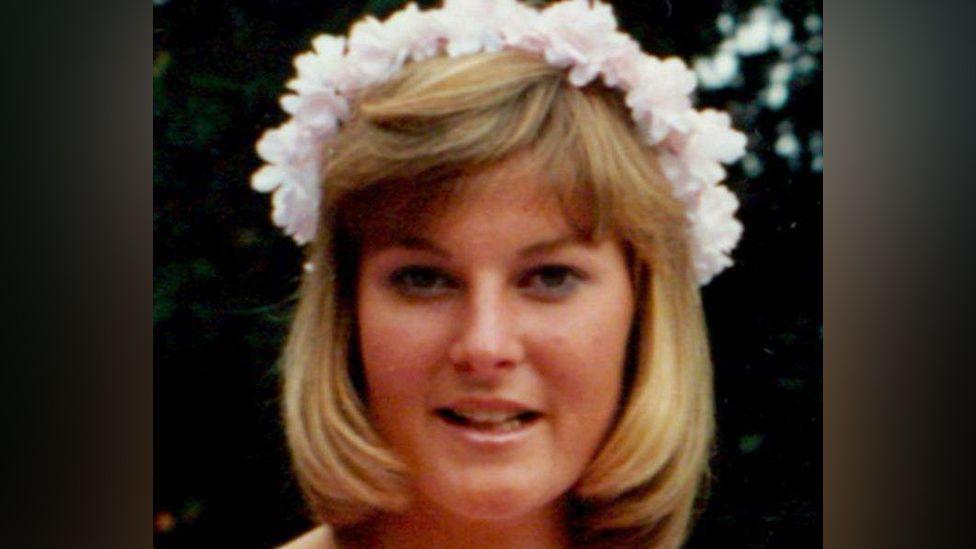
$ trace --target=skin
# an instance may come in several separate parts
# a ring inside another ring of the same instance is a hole
[[[402,514],[382,516],[375,524],[375,546],[410,546],[411,540],[425,546],[560,546],[567,542],[562,503],[591,460],[611,424],[620,399],[627,340],[634,313],[634,297],[623,246],[614,237],[589,242],[577,238],[556,203],[539,194],[540,179],[530,171],[504,164],[475,176],[474,188],[423,232],[392,244],[365,244],[357,288],[359,337],[374,424],[413,472],[415,503]],[[474,446],[433,411],[464,398],[507,399],[542,413],[516,443],[497,447]]]

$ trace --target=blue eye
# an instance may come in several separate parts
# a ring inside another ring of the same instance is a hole
[[[390,282],[401,294],[411,297],[436,297],[454,289],[458,286],[449,276],[434,267],[420,266],[406,266],[395,270],[390,276]]]
[[[532,270],[525,275],[520,282],[520,287],[531,295],[546,300],[555,300],[566,296],[573,292],[584,279],[582,273],[571,267],[563,265],[546,265]]]

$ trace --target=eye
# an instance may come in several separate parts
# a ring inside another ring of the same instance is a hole
[[[400,293],[409,297],[437,297],[458,288],[456,282],[449,276],[439,269],[428,266],[405,266],[395,270],[389,277],[391,285]]]
[[[575,268],[564,265],[545,265],[534,269],[525,274],[519,282],[519,286],[530,295],[545,300],[555,300],[566,296],[573,292],[585,278],[583,274]]]

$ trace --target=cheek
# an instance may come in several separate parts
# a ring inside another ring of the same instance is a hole
[[[546,371],[555,388],[554,394],[571,423],[580,426],[574,439],[579,444],[589,446],[597,444],[610,424],[621,398],[628,340],[634,314],[634,298],[630,290],[629,281],[622,273],[590,292],[564,310],[556,313],[544,323],[545,343],[539,347],[547,356],[541,358],[540,363],[553,365]]]
[[[546,355],[547,360],[541,360],[539,364],[560,364],[553,373],[568,380],[577,379],[577,384],[588,386],[596,385],[612,386],[625,361],[628,340],[632,318],[629,306],[618,310],[599,304],[584,304],[572,311],[561,311],[540,323],[539,334],[540,352]]]
[[[440,327],[449,324],[437,318],[438,312],[399,305],[368,289],[360,294],[358,325],[361,356],[368,390],[371,409],[379,422],[386,422],[407,410],[423,410],[423,401],[429,390],[434,371],[445,355],[445,335]]]
[[[630,309],[616,310],[603,306],[589,304],[569,313],[565,312],[540,324],[533,362],[540,365],[551,384],[553,404],[563,409],[571,420],[587,426],[587,430],[599,434],[612,417],[620,398],[627,344],[631,320]]]

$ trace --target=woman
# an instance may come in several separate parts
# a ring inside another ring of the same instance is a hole
[[[300,301],[285,354],[284,416],[295,469],[319,527],[293,542],[294,547],[360,546],[515,547],[586,545],[676,547],[685,539],[706,470],[713,428],[711,371],[697,286],[731,263],[727,255],[739,237],[733,196],[716,183],[725,176],[719,164],[741,156],[744,140],[720,113],[693,111],[687,98],[695,79],[678,60],[663,62],[641,53],[634,42],[619,32],[608,6],[572,0],[539,11],[513,2],[467,1],[423,13],[410,6],[384,22],[367,19],[353,28],[348,40],[319,36],[312,51],[296,58],[298,77],[281,104],[294,118],[262,137],[257,150],[269,163],[253,176],[255,189],[275,192],[273,220],[309,249]]]

